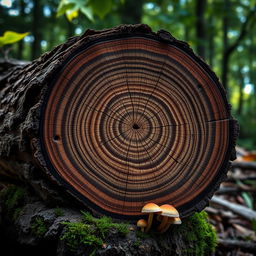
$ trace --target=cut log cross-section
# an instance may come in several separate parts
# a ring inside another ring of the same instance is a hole
[[[13,175],[17,172],[15,165],[7,164],[8,158],[18,162],[27,161],[41,168],[49,177],[67,190],[76,198],[97,212],[109,215],[119,219],[140,219],[142,206],[151,201],[159,205],[170,204],[177,208],[182,218],[204,208],[225,176],[231,162],[235,157],[234,149],[237,132],[237,126],[231,115],[225,92],[214,73],[210,69],[185,43],[177,40],[164,30],[154,34],[147,25],[129,25],[101,31],[88,30],[83,36],[72,38],[67,42],[28,65],[12,69],[9,73],[9,78],[3,77],[1,81],[1,146],[6,149],[1,151],[2,174]]]

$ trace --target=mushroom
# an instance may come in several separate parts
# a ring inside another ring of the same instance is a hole
[[[149,203],[145,205],[142,209],[142,213],[146,213],[149,214],[148,219],[148,225],[145,231],[146,232],[148,232],[152,224],[153,217],[154,213],[158,213],[162,211],[158,205],[153,203]]]
[[[179,217],[179,213],[178,212],[174,206],[167,204],[163,204],[165,205],[160,206],[160,208],[162,212],[161,214],[162,218],[161,223],[158,227],[157,230],[161,232],[162,229],[167,225],[169,217],[170,218],[171,216],[171,218],[175,217]]]
[[[162,233],[166,232],[172,223],[173,224],[181,224],[182,223],[180,218],[179,217],[175,217],[173,218],[169,218],[169,219],[166,226],[161,230],[159,231]]]
[[[139,221],[138,219],[137,226],[137,227],[141,228],[141,231],[144,232],[144,230],[147,226],[148,224],[147,220],[141,219]]]

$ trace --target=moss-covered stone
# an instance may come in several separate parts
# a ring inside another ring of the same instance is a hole
[[[58,207],[54,209],[54,213],[56,217],[59,217],[64,216],[64,211],[60,208]]]
[[[216,233],[212,225],[208,222],[208,218],[206,212],[197,213],[183,221],[182,225],[173,225],[168,232],[161,234],[157,233],[154,229],[148,233],[144,233],[138,230],[131,237],[129,234],[129,239],[126,239],[125,236],[129,231],[127,224],[119,223],[113,223],[110,217],[94,218],[91,214],[83,212],[83,221],[78,223],[66,223],[66,230],[62,238],[64,240],[71,250],[75,250],[79,247],[84,246],[90,248],[91,252],[97,251],[101,247],[103,243],[110,244],[112,248],[120,248],[125,247],[128,241],[132,241],[132,245],[134,248],[129,250],[136,252],[140,246],[140,250],[146,246],[153,246],[150,250],[154,251],[155,248],[161,248],[161,255],[179,255],[204,256],[211,255],[214,251],[217,244]],[[118,236],[114,238],[112,230],[117,232]],[[124,238],[122,242],[121,235],[122,234]],[[152,256],[154,252],[147,254]]]
[[[63,232],[60,239],[64,240],[63,246],[70,249],[74,255],[89,255],[93,254],[106,255],[137,255],[154,256],[158,255],[165,256],[171,255],[178,256],[184,256],[188,255],[195,256],[203,256],[212,255],[217,244],[215,231],[208,221],[206,212],[197,213],[183,221],[182,225],[172,225],[166,233],[160,234],[156,232],[159,223],[154,217],[154,225],[149,233],[144,233],[136,229],[135,222],[128,226],[126,223],[114,223],[111,218],[105,216],[100,218],[96,218],[89,213],[83,212],[80,215],[78,210],[70,212],[65,209],[57,208],[48,209],[44,204],[33,203],[36,205],[35,209],[40,206],[38,211],[28,211],[28,204],[31,204],[32,200],[29,196],[29,190],[15,186],[10,186],[3,190],[0,195],[2,210],[2,215],[8,224],[4,226],[15,224],[19,234],[22,235],[29,227],[31,237],[38,241],[45,241],[49,235],[58,239],[59,232],[62,230],[63,226],[60,221],[54,221],[58,218],[65,220]],[[22,216],[22,209],[32,214],[27,217]],[[26,229],[22,230],[24,224]],[[80,222],[72,222],[76,220]],[[17,218],[17,221],[12,221]],[[20,223],[23,223],[20,227]]]
[[[74,223],[64,223],[66,227],[64,234],[61,239],[66,241],[66,243],[72,251],[76,250],[80,246],[88,247],[89,246],[92,252],[99,248],[103,245],[103,241],[104,241],[111,230],[115,230],[119,235],[124,236],[129,232],[127,224],[121,223],[114,223],[111,218],[104,216],[100,218],[94,218],[91,214],[86,212],[82,212],[83,216],[83,221]]]
[[[47,227],[45,223],[43,218],[38,216],[36,218],[32,219],[31,224],[31,232],[37,236],[38,238],[42,238],[45,234],[47,231]]]
[[[96,230],[102,238],[105,238],[106,234],[111,230],[109,229],[115,229],[121,235],[125,235],[129,232],[128,227],[128,225],[124,223],[115,223],[110,217],[104,216],[100,218],[96,218],[91,215],[90,213],[86,212],[82,212],[83,214],[83,220],[84,222],[95,226]]]
[[[69,247],[71,251],[74,251],[78,249],[78,247],[82,246],[86,247],[89,246],[93,252],[97,247],[100,247],[103,243],[103,242],[100,237],[97,237],[94,232],[94,231],[90,225],[81,222],[77,222],[75,223],[65,223],[66,225],[66,229],[61,239],[64,240]]]

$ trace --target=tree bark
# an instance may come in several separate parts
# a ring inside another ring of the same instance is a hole
[[[63,201],[64,198],[59,194],[61,190],[49,180],[41,170],[36,162],[34,157],[35,147],[34,143],[39,134],[39,130],[40,100],[52,76],[65,57],[69,54],[67,49],[71,50],[73,44],[80,39],[76,37],[70,39],[64,44],[57,47],[52,51],[42,56],[37,60],[31,63],[16,61],[2,61],[1,65],[0,86],[0,96],[1,100],[0,111],[0,178],[1,182],[10,182],[14,183],[19,182],[29,183],[41,197],[42,199],[52,201]],[[67,195],[63,197],[68,198]]]

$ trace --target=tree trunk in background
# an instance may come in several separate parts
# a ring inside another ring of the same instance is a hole
[[[32,32],[34,39],[32,46],[32,50],[31,55],[32,59],[35,59],[39,57],[41,53],[41,42],[42,36],[41,29],[42,29],[41,25],[42,13],[41,0],[34,0],[33,3],[34,4],[33,11],[33,17]]]
[[[242,67],[243,66],[239,65],[238,73],[238,77],[240,82],[239,83],[239,97],[238,104],[237,115],[239,116],[241,115],[243,111],[244,99],[244,77],[242,71]]]
[[[208,58],[209,64],[212,68],[214,65],[214,55],[215,51],[214,36],[214,27],[213,16],[210,16],[209,19],[209,27],[210,27],[208,35],[208,48],[209,46],[208,53]]]
[[[206,0],[197,0],[196,3],[196,27],[197,45],[197,52],[204,60],[205,58],[205,40],[206,42],[205,33],[205,26],[204,15],[206,3]]]
[[[22,41],[19,41],[18,46],[18,56],[17,54],[18,59],[23,59],[23,54],[24,44],[24,40],[20,40]],[[20,1],[20,16],[24,21],[25,13],[25,4],[24,0],[20,0],[19,3]],[[23,30],[22,32],[24,32]]]
[[[183,39],[184,41],[189,42],[190,40],[190,30],[186,24],[184,24],[183,27],[184,34]],[[184,0],[184,3],[185,9],[189,10],[187,9],[189,9],[189,5],[187,0]]]
[[[223,50],[222,69],[222,83],[225,89],[227,90],[228,84],[227,86],[228,72],[228,61],[229,57],[227,53],[228,45],[228,13],[230,8],[230,4],[229,0],[225,0],[224,2],[224,6],[223,21]]]
[[[190,40],[190,35],[189,31],[190,31],[187,26],[184,26],[184,41],[189,42]]]
[[[68,20],[66,16],[65,17],[67,24],[67,39],[73,36],[74,36],[75,32],[74,30],[75,30],[74,24]]]
[[[250,110],[252,115],[255,115],[256,101],[256,82],[255,84],[256,78],[256,67],[253,66],[253,60],[254,62],[256,52],[255,47],[256,47],[255,42],[255,35],[252,33],[250,40],[251,40],[250,45],[248,51],[249,69],[249,79],[250,83],[252,86],[252,91],[250,97],[250,102],[251,104],[249,110]]]
[[[230,10],[230,2],[229,0],[225,0],[225,4],[224,9],[225,10],[223,18],[223,51],[222,72],[222,81],[223,85],[226,90],[228,89],[228,79],[229,65],[229,61],[230,57],[239,45],[243,39],[244,39],[248,32],[252,31],[255,23],[253,20],[253,18],[255,22],[255,9],[253,8],[249,11],[246,17],[244,22],[242,23],[239,35],[235,41],[230,45],[228,43],[228,26],[229,26],[228,22],[228,18]]]
[[[127,0],[121,5],[120,10],[121,23],[124,24],[136,24],[141,23],[142,14],[143,8],[143,4],[144,0],[140,0],[132,1]]]

